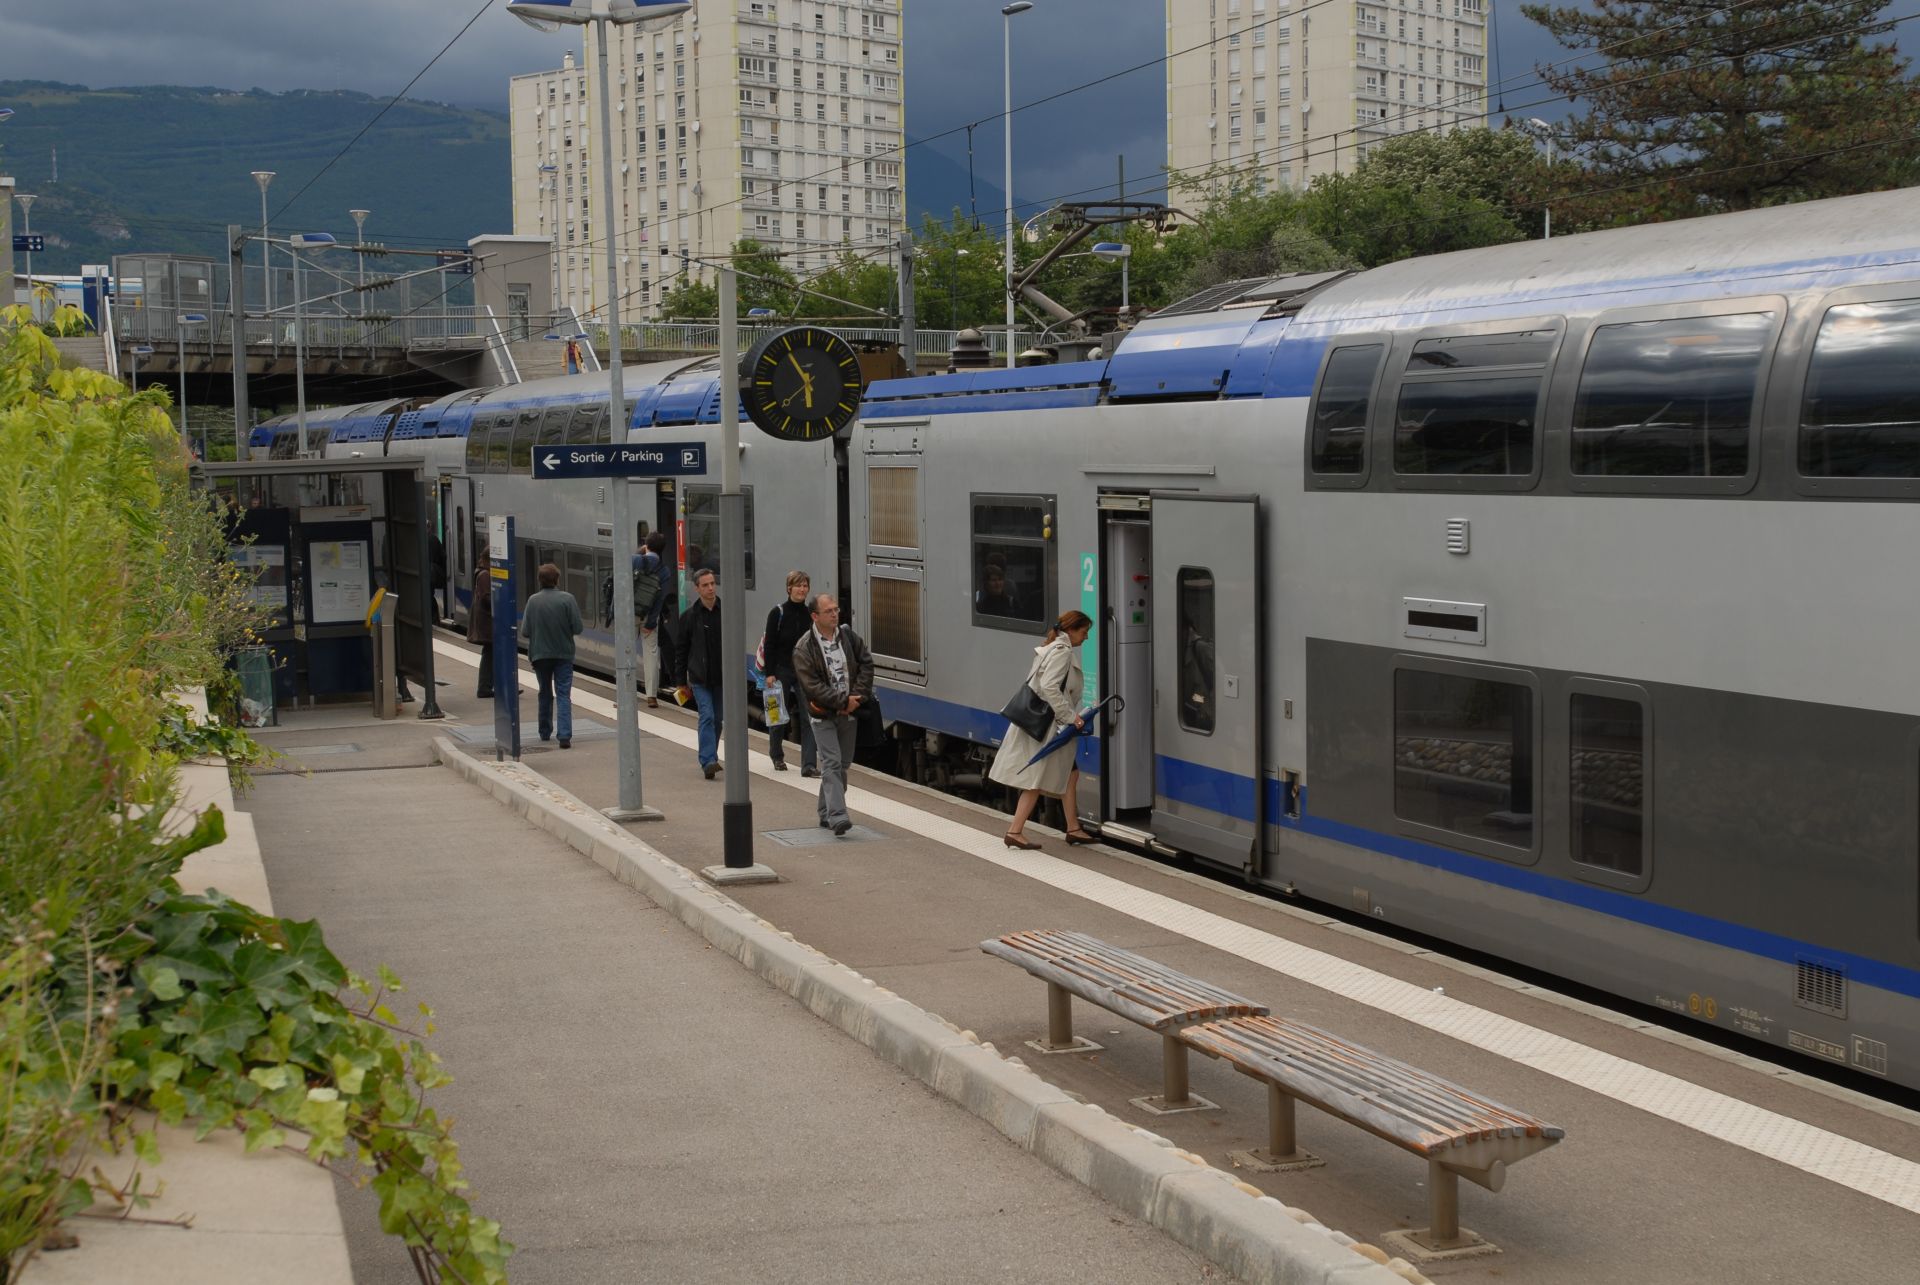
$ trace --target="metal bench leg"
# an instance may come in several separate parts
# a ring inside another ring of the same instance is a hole
[[[1293,1099],[1276,1085],[1269,1082],[1268,1087],[1269,1111],[1269,1152],[1276,1161],[1293,1156],[1297,1150],[1296,1125]]]
[[[1072,1046],[1073,1042],[1070,993],[1057,984],[1049,982],[1047,986],[1048,1002],[1048,1045],[1053,1048],[1064,1048]]]
[[[1429,1184],[1431,1195],[1431,1224],[1426,1237],[1434,1248],[1452,1248],[1461,1241],[1459,1224],[1457,1175],[1437,1160],[1429,1160]]]
[[[1187,1105],[1189,1101],[1189,1087],[1186,1047],[1171,1035],[1163,1035],[1163,1108],[1173,1108]]]
[[[1269,1080],[1267,1087],[1269,1114],[1269,1133],[1268,1146],[1265,1151],[1254,1149],[1231,1152],[1229,1157],[1237,1166],[1258,1172],[1292,1171],[1321,1166],[1324,1162],[1317,1157],[1298,1149],[1294,1098]]]

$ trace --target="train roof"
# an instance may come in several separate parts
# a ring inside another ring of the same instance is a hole
[[[1814,289],[1846,282],[1920,277],[1920,187],[1405,259],[1363,272],[1300,274],[1222,283],[1149,318],[1128,332],[1105,360],[955,373],[875,382],[862,412],[872,417],[1023,409],[1110,401],[1163,401],[1220,397],[1305,395],[1328,337],[1337,333],[1602,309],[1621,305],[1736,296],[1783,289],[1783,281]]]

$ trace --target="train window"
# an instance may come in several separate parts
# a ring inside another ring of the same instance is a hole
[[[1397,669],[1395,675],[1394,803],[1399,818],[1497,845],[1527,849],[1532,848],[1535,810],[1533,692],[1526,685],[1421,669]]]
[[[1638,878],[1645,869],[1646,719],[1641,701],[1577,692],[1570,696],[1571,853],[1574,861]]]
[[[1845,304],[1827,310],[1817,335],[1806,382],[1799,434],[1798,455],[1800,472],[1809,477],[1848,478],[1920,478],[1920,386],[1914,381],[1914,368],[1920,361],[1920,299]]]
[[[1336,349],[1330,355],[1323,372],[1312,412],[1311,469],[1316,474],[1359,474],[1365,472],[1365,441],[1373,387],[1384,350],[1384,344],[1367,344]]]
[[[1039,633],[1055,615],[1055,552],[1050,529],[1055,497],[978,494],[971,496],[972,526],[972,614],[975,625]]]
[[[1419,341],[1410,355],[1406,370],[1410,374],[1493,367],[1542,365],[1551,359],[1557,334],[1555,330],[1541,329],[1507,333],[1437,337]]]
[[[565,406],[556,406],[547,408],[542,417],[535,445],[543,447],[560,445],[566,442],[568,425],[573,413],[572,408]]]
[[[1738,477],[1747,473],[1761,370],[1775,323],[1774,313],[1758,312],[1602,325],[1596,329],[1581,375],[1571,428],[1571,469],[1576,475]]]
[[[1394,438],[1394,471],[1406,475],[1527,475],[1533,471],[1540,396],[1543,380],[1540,376],[1407,381],[1401,387],[1395,413]]]
[[[513,430],[508,465],[507,471],[524,476],[531,476],[532,450],[540,430],[542,412],[537,409],[528,409],[520,412],[517,423]]]
[[[1210,569],[1181,566],[1177,576],[1176,626],[1181,648],[1178,716],[1181,728],[1204,735],[1212,735],[1216,723],[1215,676],[1216,648],[1215,615],[1215,581]]]
[[[603,618],[597,610],[600,599],[600,580],[595,577],[595,555],[593,550],[569,547],[564,550],[564,562],[559,563],[564,573],[563,586],[575,599],[585,620],[597,626]]]
[[[722,559],[722,531],[719,510],[719,487],[712,485],[689,485],[684,488],[686,556],[689,573],[687,584],[691,588],[691,573],[704,566],[720,570]],[[755,582],[753,488],[744,486],[745,568],[745,589],[751,591]]]
[[[486,472],[502,474],[509,472],[509,459],[514,427],[512,415],[501,415],[496,418],[495,426],[490,432],[488,442]]]
[[[565,441],[569,444],[589,445],[608,440],[604,432],[606,417],[606,407],[603,403],[574,406]]]

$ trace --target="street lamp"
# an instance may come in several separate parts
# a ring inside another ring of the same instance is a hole
[[[272,334],[273,295],[271,285],[271,272],[267,194],[268,188],[276,173],[272,171],[252,171],[251,175],[258,185],[261,198],[261,225],[264,310],[268,317],[269,339]],[[242,290],[242,312],[244,316],[244,290]]]
[[[1092,246],[1089,252],[1092,256],[1110,260],[1117,260],[1121,263],[1122,291],[1121,311],[1124,316],[1129,310],[1128,270],[1131,253],[1131,245],[1127,243],[1100,242]]]
[[[1003,274],[1006,328],[1006,365],[1010,369],[1016,365],[1014,336],[1015,302],[1012,283],[1013,267],[1012,119],[1010,65],[1010,33],[1011,17],[1034,8],[1030,0],[1015,0],[1001,9],[1003,17],[1003,83],[1005,238]]]
[[[364,224],[371,211],[364,209],[352,209],[347,212],[353,218],[356,229],[356,249],[357,267],[356,312],[364,318],[366,311],[364,266]],[[364,339],[364,324],[361,331]]]
[[[27,298],[30,315],[37,319],[38,314],[33,285],[33,259],[30,238],[25,253],[27,285]],[[38,196],[33,194],[18,194],[15,199],[19,201],[23,209],[24,217],[23,235],[31,237],[31,208]]]
[[[961,247],[955,247],[950,259],[949,284],[949,330],[955,332],[959,329],[957,319],[957,296],[958,258],[970,257],[970,251]]]
[[[187,424],[186,372],[184,357],[184,327],[204,325],[208,319],[204,314],[187,313],[176,315],[176,335],[178,351],[179,385],[180,389],[179,404],[180,433],[183,446],[190,448],[191,444]]]
[[[608,285],[606,322],[610,339],[608,366],[613,442],[625,444],[631,427],[624,396],[617,241],[619,222],[613,167],[611,89],[608,65],[609,25],[636,25],[642,30],[666,28],[693,7],[689,0],[510,0],[508,11],[539,30],[552,32],[560,25],[597,24],[598,131]],[[660,813],[643,805],[636,691],[636,640],[633,619],[632,577],[616,567],[614,586],[619,802],[608,814],[616,820],[659,819]],[[724,486],[721,497],[726,585],[734,599],[723,612],[723,643],[734,658],[744,657],[744,603],[738,600],[744,580],[744,501],[737,488],[738,446],[722,453],[732,487]],[[724,718],[729,731],[728,813],[734,813],[736,794],[743,805],[748,771],[743,683],[726,683]],[[630,486],[624,479],[614,479],[610,504],[616,560],[633,552],[636,532],[631,513]],[[724,401],[723,420],[737,444],[737,401]]]
[[[1554,130],[1551,124],[1539,118],[1529,118],[1526,123],[1529,130],[1544,141],[1547,145],[1549,158],[1549,178],[1557,160],[1557,144]],[[1543,240],[1551,238],[1551,208],[1549,204],[1544,210],[1544,221]]]
[[[296,383],[296,408],[300,455],[305,458],[309,449],[306,418],[306,405],[304,385],[304,330],[302,314],[303,294],[299,251],[303,249],[321,251],[335,246],[338,242],[330,233],[314,233],[294,234],[288,238],[287,243],[293,266]]]
[[[154,353],[154,348],[148,344],[141,344],[133,347],[130,352],[133,359],[130,369],[130,388],[133,392],[138,393],[137,377],[140,358],[150,356]]]

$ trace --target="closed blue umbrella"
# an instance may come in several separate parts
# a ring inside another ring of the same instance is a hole
[[[1071,723],[1064,725],[1028,760],[1026,766],[1030,766],[1055,752],[1071,741],[1079,737],[1093,734],[1096,726],[1096,718],[1101,714],[1117,715],[1124,711],[1125,701],[1117,693],[1083,709],[1079,715],[1082,726],[1077,728]]]

